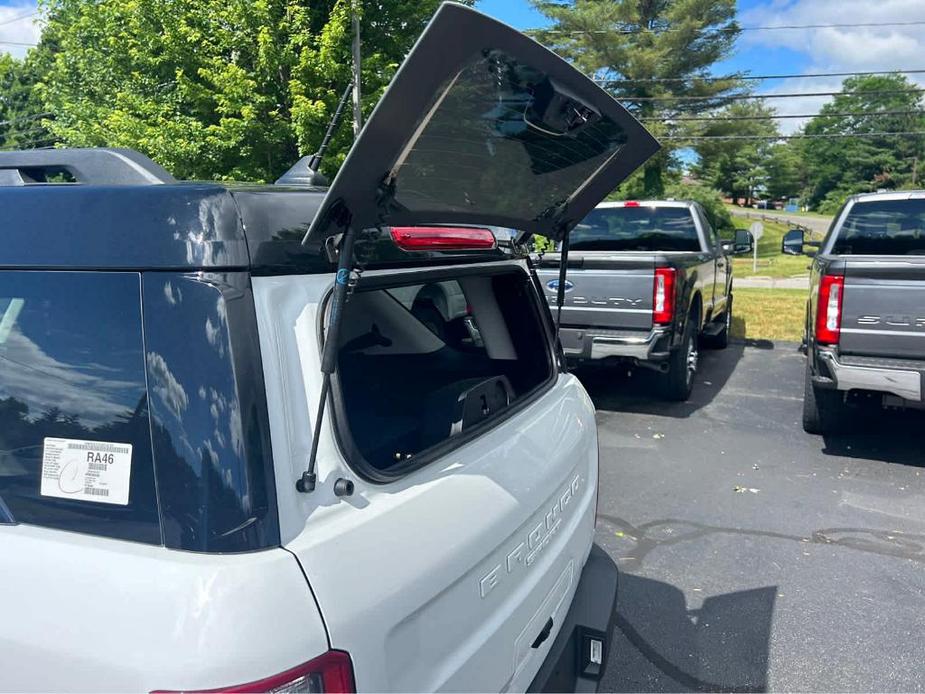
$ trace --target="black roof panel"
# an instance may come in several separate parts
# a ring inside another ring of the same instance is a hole
[[[277,188],[268,186],[232,187],[209,183],[180,183],[176,184],[113,186],[72,184],[52,185],[0,186],[0,209],[4,210],[0,230],[0,268],[108,269],[113,270],[176,269],[257,269],[263,259],[288,258],[284,264],[293,272],[299,259],[274,250],[274,245],[287,246],[290,238],[300,243],[301,235],[316,213],[324,192],[315,189]],[[300,259],[323,263],[318,249],[301,249]]]

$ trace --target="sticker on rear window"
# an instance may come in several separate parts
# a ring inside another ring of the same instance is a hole
[[[128,505],[132,455],[132,444],[53,438],[44,438],[41,486],[41,495],[90,502],[123,505]]]

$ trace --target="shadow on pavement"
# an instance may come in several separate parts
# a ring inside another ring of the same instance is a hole
[[[575,373],[583,383],[598,410],[642,413],[681,418],[689,417],[712,402],[730,378],[743,354],[746,345],[742,343],[731,343],[725,350],[702,350],[700,364],[691,398],[686,402],[671,402],[662,397],[660,384],[662,374],[640,367],[633,369],[623,366],[584,365],[575,369]]]
[[[823,453],[829,455],[907,465],[918,467],[925,467],[925,457],[919,435],[925,428],[925,412],[909,410],[885,410],[878,407],[869,407],[855,412],[851,422],[851,434],[825,435]]]
[[[670,584],[630,574],[620,573],[616,626],[606,673],[600,691],[639,692],[762,692],[767,690],[770,633],[777,588],[768,587],[706,597],[699,609],[689,609],[682,591]]]

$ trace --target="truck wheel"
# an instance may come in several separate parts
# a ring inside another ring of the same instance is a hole
[[[836,433],[843,430],[846,426],[849,413],[841,392],[819,389],[813,385],[810,365],[807,357],[805,372],[802,425],[806,433],[821,435]]]
[[[670,400],[681,402],[688,400],[692,391],[694,378],[699,364],[698,337],[696,326],[696,316],[691,315],[686,322],[681,346],[672,353],[669,359],[669,370],[664,376],[663,386],[665,397]]]

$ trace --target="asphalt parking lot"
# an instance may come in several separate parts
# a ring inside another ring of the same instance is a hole
[[[721,352],[706,352],[691,402],[666,404],[654,395],[648,372],[629,377],[611,370],[587,369],[578,372],[597,405],[601,453],[601,478],[597,542],[611,554],[621,571],[616,632],[603,691],[920,691],[925,684],[925,413],[881,413],[865,416],[851,435],[824,439],[805,434],[800,427],[803,358],[795,344],[762,344],[753,346],[733,345]]]

